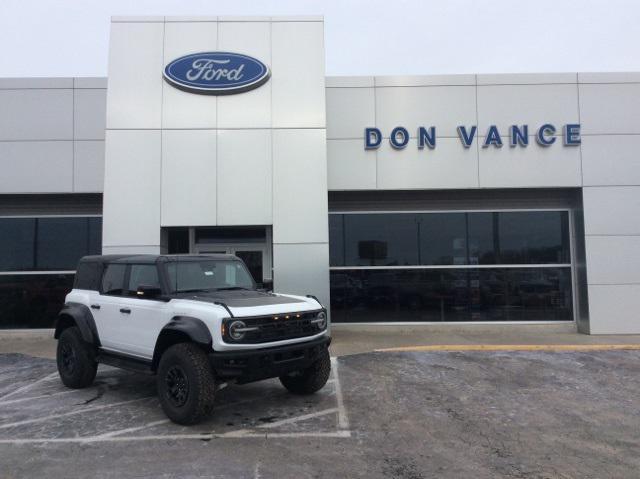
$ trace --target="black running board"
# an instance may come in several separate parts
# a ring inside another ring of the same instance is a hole
[[[96,360],[100,363],[127,370],[140,373],[152,375],[155,373],[151,368],[152,364],[151,360],[147,360],[117,353],[100,350]]]

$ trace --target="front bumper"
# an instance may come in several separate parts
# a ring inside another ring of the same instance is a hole
[[[329,345],[331,341],[330,337],[325,336],[311,341],[282,346],[246,351],[220,352],[209,353],[209,358],[217,378],[225,380],[235,380],[240,384],[276,377],[309,367]]]

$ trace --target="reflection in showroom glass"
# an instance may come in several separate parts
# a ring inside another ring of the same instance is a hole
[[[29,218],[0,218],[0,271],[52,271],[75,270],[78,260],[85,255],[97,254],[101,253],[102,217],[31,217]]]
[[[330,279],[332,320],[336,322],[453,321],[549,321],[572,320],[571,271],[569,267],[550,267],[544,268],[398,269],[384,269],[332,270]]]
[[[369,266],[452,265],[497,264],[570,264],[570,249],[568,211],[519,211],[514,212],[388,213],[332,213],[329,217],[330,251],[330,266]]]
[[[74,274],[44,274],[42,275],[0,275],[0,328],[52,328],[58,314],[64,303],[65,296],[72,289]]]

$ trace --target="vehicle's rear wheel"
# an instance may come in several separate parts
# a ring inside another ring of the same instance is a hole
[[[291,393],[302,395],[306,395],[314,393],[321,389],[325,385],[329,378],[331,369],[330,357],[328,348],[324,348],[316,361],[309,367],[303,370],[290,373],[279,378],[283,386]]]
[[[166,415],[174,422],[185,425],[194,424],[200,422],[212,412],[214,400],[215,388],[214,374],[205,352],[196,345],[191,343],[181,343],[169,347],[161,357],[157,373],[157,387],[160,403]]]
[[[63,331],[58,340],[56,357],[58,370],[61,379],[64,385],[70,388],[78,389],[90,386],[93,382],[95,378],[97,370],[97,363],[95,359],[95,352],[92,345],[84,341],[80,332],[77,326],[67,328]]]

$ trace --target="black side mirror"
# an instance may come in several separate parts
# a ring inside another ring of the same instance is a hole
[[[162,291],[160,287],[156,286],[146,285],[140,285],[136,292],[136,296],[139,298],[151,299],[156,298],[162,295]]]

